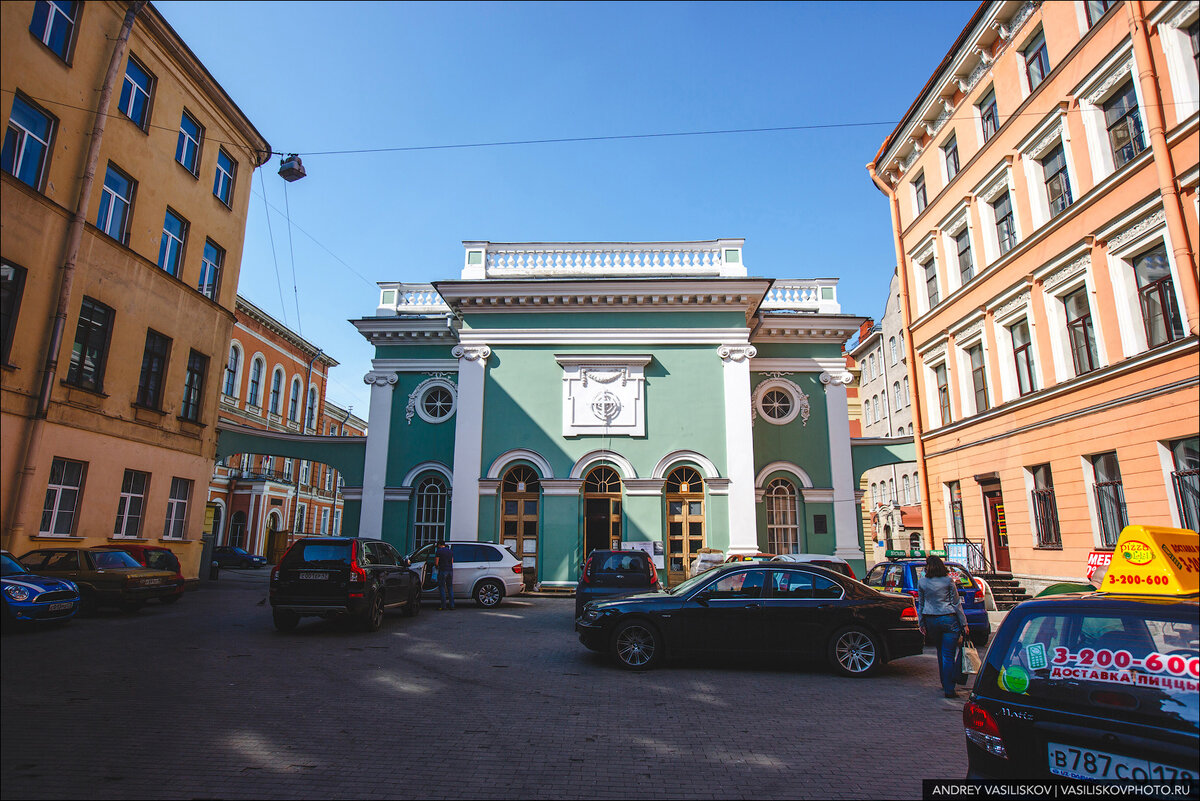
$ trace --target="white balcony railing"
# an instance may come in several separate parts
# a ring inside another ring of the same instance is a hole
[[[446,315],[451,311],[431,284],[404,283],[396,282],[380,282],[380,303],[377,311],[377,315]]]
[[[742,258],[743,239],[687,242],[599,243],[512,243],[464,242],[465,260],[462,275],[463,279],[541,277],[545,278],[594,277],[744,277],[747,273]]]
[[[780,279],[775,281],[772,287],[760,305],[761,310],[770,312],[789,311],[798,311],[834,314],[840,313],[840,305],[837,299],[837,287],[838,279]]]

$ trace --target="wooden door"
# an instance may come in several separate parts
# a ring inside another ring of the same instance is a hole
[[[1011,566],[1007,529],[1003,502],[1001,492],[986,492],[984,497],[986,508],[989,539],[996,570],[1002,572],[1011,572]]]
[[[522,577],[527,588],[532,588],[538,577],[538,549],[540,482],[533,470],[524,466],[518,466],[509,471],[502,484],[502,503],[501,544],[509,547],[522,563]]]
[[[691,563],[705,545],[705,505],[702,480],[695,470],[684,467],[673,471],[668,477],[665,485],[667,512],[667,580],[670,586],[675,586],[690,576]]]

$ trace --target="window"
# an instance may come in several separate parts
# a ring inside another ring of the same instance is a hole
[[[908,377],[906,376],[902,379],[903,389],[904,403],[906,406],[911,404],[911,400]]]
[[[872,423],[871,406],[869,401],[865,401],[863,405],[864,413],[864,419],[865,425],[871,425]]]
[[[1194,21],[1188,26],[1187,33],[1188,38],[1191,48],[1193,59],[1198,72],[1200,72],[1200,19]]]
[[[247,401],[247,406],[257,407],[261,407],[261,390],[264,368],[264,363],[260,358],[255,358],[252,362],[249,378]]]
[[[975,408],[975,413],[981,413],[989,409],[986,369],[983,349],[981,343],[966,349],[970,361],[973,393]]]
[[[1072,197],[1070,184],[1063,145],[1060,143],[1053,148],[1041,162],[1043,169],[1050,215],[1051,218],[1055,217],[1072,203]]]
[[[939,292],[935,261],[931,258],[921,266],[925,274],[925,279],[928,301],[930,309],[934,308],[939,302]]]
[[[134,181],[109,163],[102,191],[96,226],[109,236],[124,244],[133,197]]]
[[[942,425],[948,425],[951,421],[951,408],[947,372],[945,364],[939,364],[934,369],[938,393],[938,399],[941,421]]]
[[[878,490],[878,483],[872,483],[870,489],[871,505],[874,506],[877,504]]]
[[[911,483],[908,475],[904,475],[902,478],[902,493],[903,505],[910,505]]]
[[[82,302],[68,373],[67,382],[85,389],[101,392],[113,319],[113,310],[105,305],[85,296]]]
[[[306,418],[306,428],[312,430],[315,426],[315,422],[317,411],[317,391],[315,387],[310,387],[308,393],[308,398]]]
[[[333,480],[334,472],[332,468],[326,466],[324,474],[324,488],[326,492],[331,492],[333,488]]]
[[[427,422],[434,423],[440,423],[450,418],[454,413],[456,406],[456,399],[455,388],[450,382],[442,380],[434,380],[422,392],[416,406],[416,410],[421,418]],[[331,430],[333,425],[331,421]]]
[[[953,179],[959,171],[960,167],[959,156],[956,137],[952,137],[942,149],[947,178],[947,182]]]
[[[971,249],[969,230],[965,227],[962,231],[955,235],[958,265],[960,270],[960,279],[962,284],[969,282],[974,276],[974,268]]]
[[[1042,464],[1030,468],[1033,484],[1031,495],[1035,524],[1036,546],[1042,548],[1062,548],[1061,535],[1050,464]]]
[[[764,498],[766,506],[768,541],[768,549],[775,554],[800,553],[798,502],[798,498],[794,485],[785,479],[774,479],[769,483]]]
[[[998,112],[994,90],[990,90],[978,105],[982,129],[982,136],[985,143],[993,137],[998,129],[999,125]]]
[[[174,276],[178,276],[188,227],[188,223],[168,208],[165,215],[158,259],[158,266],[165,271]]]
[[[1174,469],[1171,474],[1172,483],[1175,491],[1176,502],[1180,525],[1193,531],[1200,530],[1200,438],[1192,437],[1169,443]]]
[[[1085,288],[1080,288],[1063,299],[1066,315],[1070,350],[1076,375],[1082,375],[1094,370],[1097,366],[1095,335]]]
[[[899,412],[902,406],[902,401],[900,389],[900,383],[898,381],[893,382],[892,389],[893,393],[892,404],[892,409]]]
[[[40,190],[49,156],[50,143],[55,126],[54,118],[19,95],[14,95],[12,108],[4,139],[0,168],[9,173],[34,189]]]
[[[897,501],[896,495],[894,479],[889,479],[887,483],[887,490],[888,500],[893,503]]]
[[[998,246],[1000,255],[1005,254],[1015,246],[1017,241],[1016,237],[1015,224],[1010,194],[1006,191],[1000,198],[991,204],[995,220]]]
[[[227,365],[225,369],[224,385],[222,390],[225,395],[232,397],[236,397],[237,393],[237,381],[241,355],[240,349],[235,345],[231,345]]]
[[[868,354],[867,365],[867,372],[870,380],[875,377],[875,358],[874,353]]]
[[[162,388],[171,342],[169,338],[148,328],[145,344],[137,395],[137,403],[148,408],[160,409],[162,402]]]
[[[415,514],[414,523],[415,547],[419,548],[436,542],[444,538],[447,518],[447,508],[448,494],[444,482],[438,477],[431,476],[424,479],[418,484],[415,501]]]
[[[965,523],[960,481],[947,483],[947,488],[950,500],[950,508],[952,540],[958,542],[966,541]]]
[[[1161,244],[1153,249],[1136,256],[1133,260],[1134,273],[1138,288],[1138,293],[1148,346],[1154,347],[1182,338],[1184,333],[1181,319],[1176,302],[1174,287],[1165,247]]]
[[[192,174],[196,174],[198,170],[199,152],[202,135],[202,129],[199,123],[184,110],[182,114],[175,158],[183,166]]]
[[[219,290],[220,280],[225,254],[224,250],[210,241],[206,240],[202,259],[200,279],[198,285],[198,290],[210,299],[217,300],[217,294]]]
[[[1117,0],[1085,0],[1085,7],[1087,19],[1089,27],[1096,25],[1099,20],[1113,7],[1117,4]]]
[[[321,534],[329,534],[329,508],[324,508],[321,513],[321,526],[320,530]]]
[[[927,207],[927,190],[923,173],[914,179],[912,186],[916,213],[919,214]]]
[[[898,357],[897,342],[895,337],[891,337],[889,340],[889,347],[891,364],[896,365],[898,361]]]
[[[302,485],[306,485],[309,483],[310,469],[310,462],[307,460],[301,460],[299,471],[298,483]]]
[[[915,472],[912,476],[913,498],[913,504],[920,504],[920,492],[919,475]],[[912,427],[910,424],[909,429],[909,435],[912,436]]]
[[[163,534],[163,538],[178,539],[183,539],[186,533],[188,506],[193,484],[192,480],[173,476],[168,502]]]
[[[1045,79],[1050,69],[1044,34],[1039,32],[1023,52],[1030,92],[1034,91]]]
[[[17,316],[21,305],[26,274],[26,269],[5,261],[0,264],[0,363],[10,364],[11,346],[15,336]]]
[[[153,77],[132,56],[128,59],[126,72],[118,104],[118,108],[132,121],[141,128],[145,129],[148,121],[148,114],[153,83]]]
[[[307,509],[305,504],[299,504],[297,508],[295,522],[295,531],[299,533],[304,533],[307,521]]]
[[[222,147],[218,152],[215,177],[214,181],[213,194],[227,206],[231,205],[231,193],[236,171],[236,163]]]
[[[873,397],[873,410],[876,421],[882,420],[882,417],[880,404],[880,400],[878,395]]]
[[[291,459],[285,459],[283,467],[283,473],[285,480],[291,481],[292,477],[292,467],[293,463]]]
[[[138,538],[140,534],[146,489],[150,474],[138,471],[125,469],[113,533],[114,537]]]
[[[1036,390],[1033,367],[1031,338],[1027,320],[1023,320],[1009,327],[1010,336],[1012,340],[1015,364],[1015,369],[1019,395],[1024,396]]]
[[[37,0],[29,29],[30,32],[64,61],[68,59],[73,39],[78,3],[67,0]]]
[[[1117,170],[1145,149],[1142,125],[1133,83],[1131,79],[1104,104],[1104,114],[1114,161],[1114,166]]]
[[[86,471],[86,463],[59,458],[55,458],[52,463],[39,530],[41,535],[69,536],[73,533],[76,514]]]
[[[180,417],[185,420],[195,422],[199,421],[208,361],[208,357],[191,349],[188,358]]]
[[[294,378],[291,387],[288,417],[291,422],[299,422],[299,400],[301,392],[301,386],[299,378]]]
[[[269,413],[276,415],[280,414],[281,402],[280,397],[282,392],[283,374],[282,370],[276,370],[273,372],[269,399]]]
[[[1115,547],[1120,533],[1128,523],[1123,495],[1123,486],[1116,453],[1111,452],[1091,457],[1095,480],[1093,489],[1100,522],[1102,546],[1110,548]]]

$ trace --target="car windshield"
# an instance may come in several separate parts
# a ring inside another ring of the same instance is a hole
[[[1166,722],[1200,729],[1200,684],[1198,680],[1200,627],[1192,612],[1176,616],[1151,609],[1144,613],[1112,613],[1095,608],[1076,611],[1047,610],[1033,612],[1019,624],[1011,641],[1003,648],[992,647],[988,653],[989,671],[1002,694],[1045,701],[1056,706],[1074,707],[1087,714],[1103,713],[1160,725]]]
[[[28,573],[28,571],[14,559],[8,555],[0,555],[0,567],[2,567],[2,575],[5,576]]]
[[[141,566],[131,555],[124,551],[96,551],[89,554],[97,569],[112,569],[132,567],[136,568]]]
[[[281,567],[292,568],[307,566],[332,567],[349,566],[352,561],[352,543],[348,541],[343,543],[299,543],[289,551],[283,561]]]
[[[950,576],[954,579],[959,589],[974,589],[974,583],[965,570],[955,565],[947,564],[946,566]],[[925,565],[914,565],[914,571],[917,581],[924,577],[925,571]]]
[[[177,573],[180,569],[180,564],[176,556],[169,551],[150,550],[146,552],[146,562],[148,567]]]
[[[236,555],[243,556],[248,555],[248,552],[243,549],[239,547],[227,547],[226,552]]]
[[[705,572],[684,581],[668,590],[670,594],[675,595],[687,593],[701,584],[713,578],[714,574],[711,572]]]

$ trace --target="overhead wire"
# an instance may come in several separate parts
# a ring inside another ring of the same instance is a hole
[[[266,220],[274,265],[276,280],[285,326],[290,326],[287,319],[286,308],[282,288],[282,282],[278,262],[277,254],[273,237],[273,231],[270,220],[270,206],[266,197],[266,186],[265,177],[261,177],[260,182],[262,189],[261,195],[264,202]],[[253,183],[251,189],[253,192]]]
[[[290,206],[288,198],[287,182],[285,182],[284,187],[286,218],[288,225],[288,235],[291,264],[294,297],[297,319],[297,331],[302,337],[303,334],[295,266],[295,260],[294,247],[292,235],[292,224],[290,214]]]

